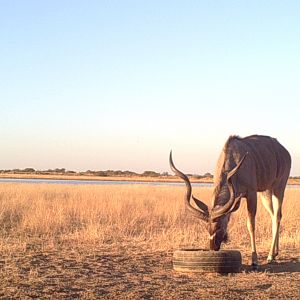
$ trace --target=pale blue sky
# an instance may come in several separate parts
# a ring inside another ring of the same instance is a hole
[[[275,136],[290,151],[293,161],[292,175],[300,175],[300,108],[300,2],[296,1],[65,1],[26,1],[0,0],[0,134],[1,142],[0,169],[33,167],[39,169],[62,167],[74,170],[102,170],[111,169],[131,170],[140,172],[145,170],[168,171],[168,154],[172,147],[175,163],[184,171],[194,173],[212,172],[220,151],[229,134],[248,135],[256,133]]]

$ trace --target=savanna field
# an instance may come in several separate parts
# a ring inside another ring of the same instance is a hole
[[[241,273],[232,275],[178,273],[172,270],[172,254],[175,249],[188,246],[207,248],[208,236],[203,222],[188,215],[184,207],[184,187],[136,185],[114,186],[23,184],[1,183],[0,188],[0,299],[7,299],[196,299],[299,299],[300,287],[300,188],[287,188],[283,208],[283,216],[280,237],[280,253],[276,264],[267,265],[266,261],[271,241],[271,219],[260,202],[258,206],[256,237],[260,266],[258,272],[252,272],[249,266],[251,258],[250,243],[246,226],[246,208],[244,202],[236,213],[232,214],[229,229],[230,242],[222,247],[241,251],[243,259],[243,268]],[[212,188],[194,188],[194,194],[209,204]]]

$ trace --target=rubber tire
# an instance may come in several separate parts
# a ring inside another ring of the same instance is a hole
[[[240,272],[242,264],[242,260],[241,253],[235,250],[225,250],[215,251],[199,249],[181,249],[175,251],[173,255],[173,266],[174,270],[182,272],[202,272],[211,273],[215,272],[224,274],[231,273],[236,273]]]

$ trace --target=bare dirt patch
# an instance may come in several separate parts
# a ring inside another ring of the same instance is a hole
[[[31,298],[44,299],[187,299],[299,299],[300,275],[300,259],[291,252],[284,251],[276,264],[270,265],[262,264],[257,272],[252,272],[249,266],[250,258],[243,252],[244,265],[241,273],[233,275],[179,273],[172,270],[172,251],[158,251],[148,250],[145,245],[136,246],[129,244],[125,245],[98,247],[94,245],[63,246],[55,249],[27,249],[22,252],[10,253],[1,253],[0,268],[0,297],[4,299],[11,298],[27,299]],[[266,259],[268,253],[263,253],[262,259]]]

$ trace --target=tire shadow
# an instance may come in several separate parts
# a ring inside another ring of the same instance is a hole
[[[253,270],[251,266],[252,265],[242,265],[242,271],[245,271],[246,273],[255,272],[279,273],[300,273],[300,263],[299,258],[293,257],[295,258],[291,258],[282,260],[268,264],[267,263],[259,265],[257,270]]]

